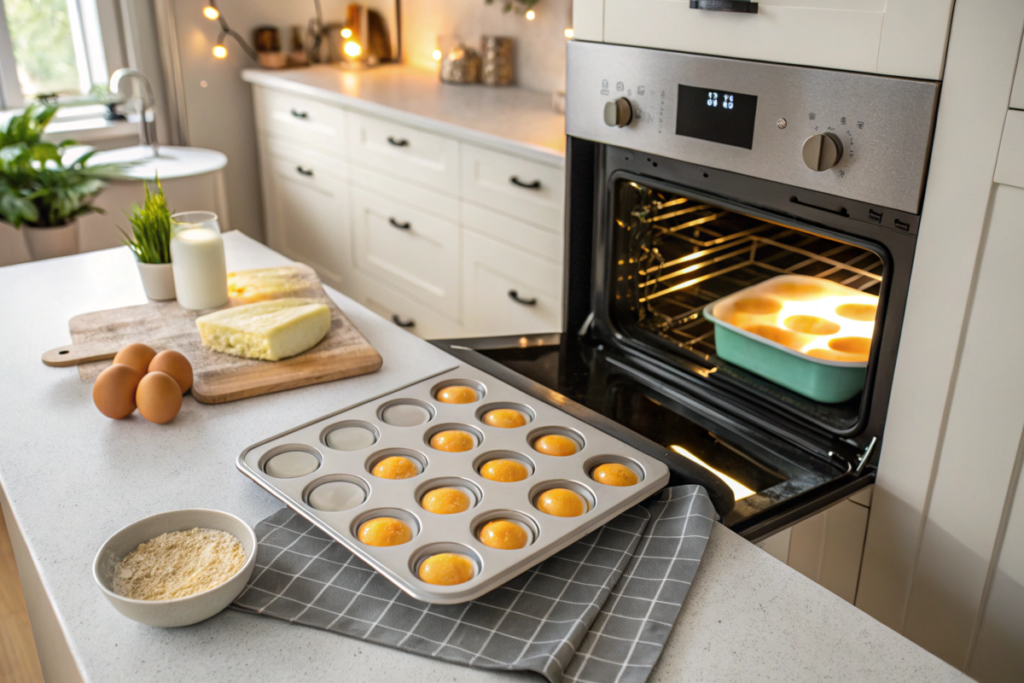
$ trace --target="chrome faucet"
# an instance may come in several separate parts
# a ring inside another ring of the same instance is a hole
[[[109,87],[111,93],[115,95],[120,94],[122,80],[134,78],[142,84],[140,99],[142,104],[140,114],[140,143],[152,147],[154,157],[159,156],[159,152],[155,119],[155,106],[156,102],[154,92],[148,79],[139,70],[128,68],[122,68],[115,71],[111,77]],[[147,112],[153,112],[153,121],[147,121]]]

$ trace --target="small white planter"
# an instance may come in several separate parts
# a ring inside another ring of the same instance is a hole
[[[31,259],[35,261],[77,254],[79,250],[79,225],[77,220],[67,225],[58,227],[31,227],[23,224],[20,229],[24,236],[25,243]]]
[[[157,301],[174,300],[176,296],[172,266],[171,264],[149,264],[137,262],[138,267],[146,295],[151,300]]]

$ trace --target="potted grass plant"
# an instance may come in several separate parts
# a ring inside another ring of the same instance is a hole
[[[34,104],[21,113],[0,124],[0,221],[22,231],[30,256],[36,260],[78,253],[79,243],[78,217],[103,211],[91,203],[105,186],[105,180],[117,174],[120,164],[88,165],[92,152],[81,155],[69,162],[67,152],[75,143],[67,140],[56,145],[42,140],[44,129],[57,111],[57,107]]]
[[[144,183],[145,198],[143,205],[133,204],[132,214],[128,217],[132,227],[131,235],[122,230],[123,242],[135,255],[139,271],[147,297],[156,301],[176,299],[176,295],[171,262],[170,244],[171,232],[171,213],[168,208],[161,183],[157,176],[155,191],[151,191],[149,183]]]

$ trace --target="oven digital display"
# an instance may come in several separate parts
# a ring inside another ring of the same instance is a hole
[[[676,134],[748,149],[752,148],[757,101],[757,96],[728,92],[711,88],[701,88],[683,85],[679,85]]]

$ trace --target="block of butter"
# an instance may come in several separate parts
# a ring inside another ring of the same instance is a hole
[[[204,345],[218,352],[254,359],[277,361],[303,353],[317,344],[325,337],[331,326],[331,312],[327,306],[312,299],[291,298],[267,301],[225,309],[200,317],[196,321]]]
[[[229,296],[234,303],[245,304],[289,296],[296,297],[308,292],[314,286],[319,286],[315,280],[311,283],[309,277],[295,267],[287,266],[234,272],[228,274],[228,284]]]

